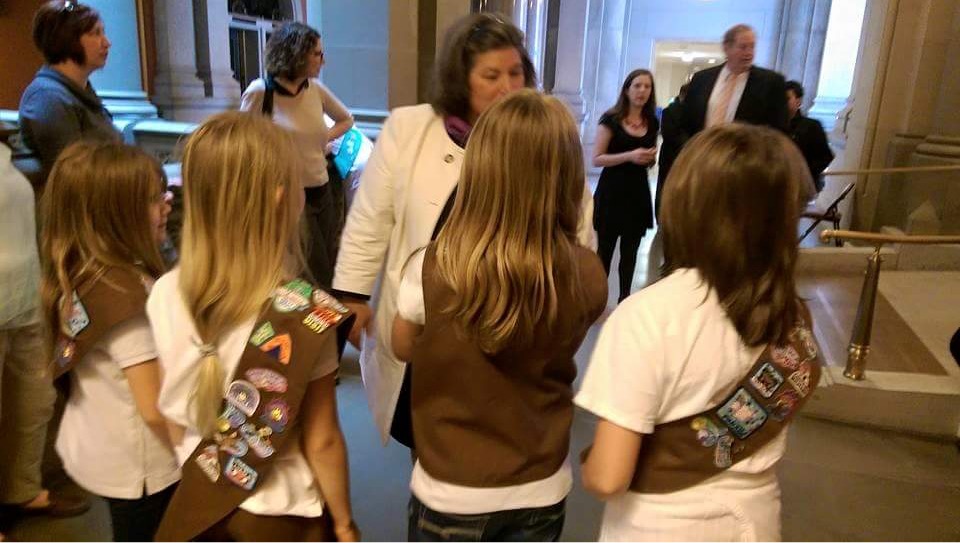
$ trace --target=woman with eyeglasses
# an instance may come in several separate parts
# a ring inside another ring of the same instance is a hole
[[[335,204],[327,168],[327,149],[329,143],[346,133],[353,125],[353,118],[345,106],[318,78],[325,61],[321,36],[313,27],[291,21],[271,34],[266,50],[266,77],[253,81],[243,93],[240,110],[265,114],[290,134],[300,160],[301,175],[306,198],[303,219],[306,223],[308,236],[306,251],[307,264],[317,283],[323,288],[330,288],[338,243],[337,234],[342,227],[342,212]],[[324,115],[333,119],[334,124],[328,128]]]
[[[351,342],[361,348],[361,368],[370,406],[385,444],[390,436],[406,446],[415,449],[410,407],[410,369],[392,353],[390,334],[397,307],[397,295],[403,268],[409,256],[436,237],[454,201],[464,157],[464,150],[472,129],[482,113],[509,94],[522,88],[535,86],[536,74],[523,43],[523,34],[514,26],[489,13],[472,14],[456,21],[448,31],[437,60],[432,101],[426,104],[394,109],[384,126],[362,175],[360,185],[347,218],[334,275],[333,289],[359,316],[351,331]],[[586,189],[581,206],[579,236],[581,245],[595,246],[591,225],[592,198]]]
[[[99,13],[91,7],[72,0],[55,0],[43,4],[36,12],[33,23],[33,41],[46,61],[23,93],[19,107],[19,121],[25,144],[37,155],[42,167],[41,186],[61,151],[70,144],[78,140],[121,141],[121,135],[114,126],[112,118],[89,81],[91,74],[106,65],[111,44],[105,33],[104,25]]]

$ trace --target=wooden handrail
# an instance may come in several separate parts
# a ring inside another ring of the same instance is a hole
[[[884,234],[869,232],[842,230],[824,230],[820,235],[821,240],[825,242],[834,239],[843,239],[873,242],[877,244],[891,243],[914,244],[955,244],[960,243],[960,235],[904,235]]]
[[[828,170],[823,172],[822,175],[827,176],[852,175],[869,174],[896,173],[928,172],[945,171],[960,171],[960,164],[954,165],[916,166],[859,169],[851,170]]]

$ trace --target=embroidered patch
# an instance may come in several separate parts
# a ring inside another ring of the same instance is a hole
[[[250,343],[259,347],[265,342],[274,337],[275,333],[271,323],[268,321],[262,324],[250,337]]]
[[[205,448],[194,460],[211,482],[217,482],[220,474],[220,469],[217,446],[211,445]]]
[[[750,377],[750,383],[763,398],[770,398],[783,382],[783,377],[770,363],[764,363],[756,373]]]
[[[61,369],[69,365],[73,358],[76,349],[76,345],[74,341],[61,338],[58,343],[56,351],[56,363]]]
[[[270,441],[267,437],[261,435],[253,424],[249,423],[242,425],[240,429],[241,434],[255,454],[262,458],[266,458],[274,454],[275,450]]]
[[[706,417],[697,417],[691,421],[690,427],[697,432],[697,438],[701,445],[705,447],[713,447],[717,442],[719,437],[728,433],[726,428],[719,427],[710,419]]]
[[[227,401],[238,409],[247,416],[252,416],[260,402],[260,392],[250,383],[243,380],[235,380],[230,384],[227,394]]]
[[[275,432],[282,433],[289,422],[289,406],[284,400],[277,398],[272,400],[268,403],[260,417],[260,420]]]
[[[81,301],[75,291],[72,293],[72,306],[71,313],[67,321],[67,327],[71,337],[75,337],[87,327],[90,323],[89,317]]]
[[[720,468],[726,468],[732,465],[733,452],[732,447],[734,443],[734,439],[729,435],[726,434],[719,437],[714,454],[714,465]]]
[[[312,300],[314,305],[320,307],[330,308],[342,314],[348,313],[349,309],[333,296],[321,289],[317,289],[313,291]]]
[[[219,445],[220,449],[229,454],[236,457],[241,457],[245,456],[249,449],[249,447],[245,440],[241,439],[235,431],[229,435],[214,434],[215,440]]]
[[[803,363],[800,369],[788,376],[788,380],[801,396],[804,397],[809,393],[810,387],[811,372],[809,364]]]
[[[257,472],[252,468],[237,457],[231,457],[226,464],[224,471],[224,475],[232,482],[238,486],[246,490],[252,490],[256,483],[258,476]]]
[[[292,351],[292,341],[289,334],[285,333],[274,337],[260,346],[261,350],[282,364],[289,364]]]
[[[771,417],[780,422],[784,421],[793,411],[801,398],[795,390],[787,388],[782,391],[775,399],[774,403],[767,405]]]
[[[800,363],[800,356],[794,348],[790,345],[783,347],[776,347],[772,349],[772,356],[775,362],[780,365],[789,369],[794,370],[798,368]]]
[[[316,333],[321,333],[331,326],[341,321],[343,317],[342,314],[330,308],[318,307],[312,310],[303,320],[303,324]]]
[[[743,439],[749,436],[765,422],[767,415],[761,406],[749,393],[746,389],[740,388],[731,398],[718,409],[716,413],[738,438]]]
[[[246,422],[246,416],[232,404],[228,404],[221,415],[218,418],[218,426],[221,432],[226,432],[233,428],[237,428]]]
[[[272,370],[264,368],[253,368],[246,371],[245,376],[259,389],[279,393],[283,393],[287,391],[287,381],[285,377],[278,373]]]
[[[814,336],[807,328],[801,327],[797,327],[794,332],[795,340],[802,346],[806,360],[813,359],[818,356],[818,350]]]
[[[278,311],[283,312],[297,311],[309,308],[312,291],[312,286],[308,283],[300,279],[296,279],[275,290],[274,308]]]

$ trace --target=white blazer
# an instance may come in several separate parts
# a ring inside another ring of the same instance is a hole
[[[362,174],[359,189],[351,206],[342,237],[333,283],[333,289],[372,296],[374,316],[362,343],[360,365],[368,401],[383,442],[387,441],[406,366],[393,356],[391,344],[392,322],[397,311],[396,300],[403,266],[411,254],[428,244],[442,209],[457,183],[465,152],[447,135],[442,119],[429,104],[394,109],[385,123]],[[593,204],[592,193],[587,189],[584,196],[578,237],[583,245],[595,249],[596,239],[592,226]]]

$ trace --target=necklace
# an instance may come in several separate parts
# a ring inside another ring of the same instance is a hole
[[[628,127],[633,130],[637,131],[641,129],[645,126],[645,122],[642,117],[636,121],[628,119],[630,118],[625,118],[625,122]]]

